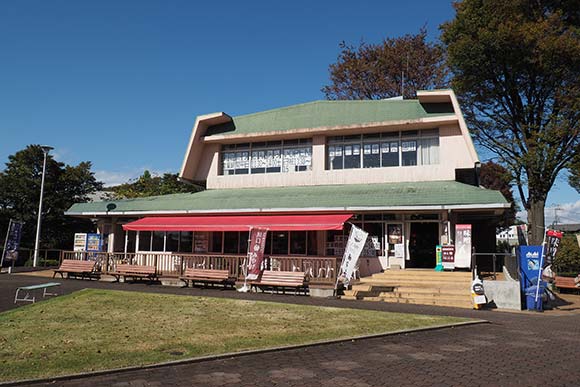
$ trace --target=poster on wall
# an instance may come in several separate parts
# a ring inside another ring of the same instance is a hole
[[[457,224],[455,228],[455,267],[460,268],[470,268],[471,264],[472,244],[472,224]]]
[[[387,227],[388,243],[391,244],[401,244],[402,242],[402,226],[400,225],[388,225]]]

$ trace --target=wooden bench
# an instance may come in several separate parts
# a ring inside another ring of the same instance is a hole
[[[201,269],[195,268],[186,268],[183,276],[179,277],[188,287],[190,281],[193,287],[197,283],[201,283],[205,285],[210,284],[219,284],[224,286],[224,288],[229,286],[234,287],[235,283],[235,279],[231,277],[228,270]]]
[[[574,289],[572,290],[580,291],[580,286],[578,286],[575,282],[575,277],[569,277],[555,276],[555,286],[559,289]]]
[[[98,279],[100,278],[100,272],[95,269],[97,261],[71,260],[64,259],[61,263],[60,267],[54,270],[53,279],[59,273],[63,279],[66,272],[68,278],[73,277],[77,277],[93,279],[93,278]]]
[[[133,281],[144,278],[148,279],[150,283],[154,280],[158,278],[155,266],[138,265],[122,264],[117,264],[115,272],[109,272],[109,274],[115,277],[117,282],[119,282],[122,276],[125,282],[128,277],[133,278]]]
[[[263,291],[266,289],[270,289],[278,291],[280,288],[284,294],[286,289],[293,289],[296,295],[302,290],[306,295],[308,291],[308,283],[304,272],[280,271],[273,271],[265,270],[262,275],[259,281],[252,281],[251,284],[252,288],[258,288]]]
[[[59,286],[62,284],[55,282],[51,282],[49,283],[18,287],[15,294],[14,303],[16,303],[19,301],[31,302],[34,303],[36,297],[30,297],[31,292],[39,289],[43,289],[43,298],[48,295],[54,296],[58,295],[55,293],[51,293],[47,292],[47,289],[53,287]],[[19,291],[25,291],[26,293],[23,298],[18,298]]]

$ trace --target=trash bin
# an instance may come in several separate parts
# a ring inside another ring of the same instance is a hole
[[[527,310],[543,311],[543,295],[546,288],[541,284],[538,293],[538,297],[536,301],[537,286],[531,286],[525,289],[526,303]]]

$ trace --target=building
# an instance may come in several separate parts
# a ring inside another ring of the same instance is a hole
[[[179,176],[185,182],[204,183],[208,190],[191,194],[179,194],[137,199],[74,204],[68,211],[68,215],[95,219],[101,233],[107,236],[108,251],[139,256],[154,256],[161,270],[175,272],[175,258],[193,254],[198,265],[220,265],[217,257],[245,257],[249,227],[265,226],[270,229],[266,255],[272,258],[271,265],[281,262],[288,268],[302,267],[314,276],[332,280],[352,223],[369,232],[370,237],[360,269],[362,277],[387,268],[433,268],[435,264],[435,245],[453,241],[455,224],[472,224],[473,246],[479,251],[493,251],[495,244],[495,226],[503,211],[510,206],[499,192],[478,187],[479,160],[454,93],[450,90],[420,91],[416,100],[318,101],[235,117],[222,112],[197,116]]]

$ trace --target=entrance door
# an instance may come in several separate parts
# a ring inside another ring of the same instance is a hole
[[[406,267],[415,268],[434,268],[436,265],[436,246],[439,242],[439,223],[410,223],[409,249],[410,259],[407,263]]]

